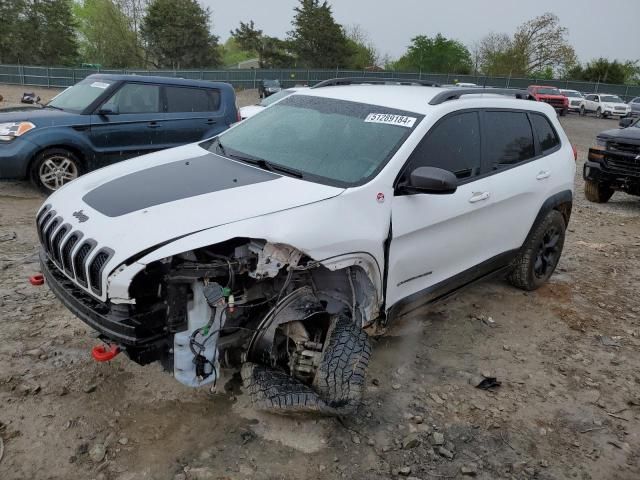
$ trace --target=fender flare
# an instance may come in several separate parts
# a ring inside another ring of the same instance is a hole
[[[535,226],[552,210],[558,210],[563,216],[565,221],[565,225],[568,225],[570,220],[573,202],[573,192],[570,190],[565,190],[557,193],[548,198],[545,201],[541,207],[529,231],[525,240],[529,238]]]

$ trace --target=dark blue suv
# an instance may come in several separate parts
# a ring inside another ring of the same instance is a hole
[[[205,139],[216,135],[238,120],[235,93],[232,86],[225,83],[145,76],[94,74],[61,93],[41,108],[26,108],[0,114],[0,178],[30,179],[47,194],[85,172],[126,159],[159,150]]]

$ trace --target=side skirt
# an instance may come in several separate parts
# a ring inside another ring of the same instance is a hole
[[[397,317],[403,316],[416,310],[426,305],[435,303],[449,297],[465,288],[483,280],[506,273],[509,269],[511,263],[520,251],[520,249],[516,249],[498,255],[450,278],[428,288],[413,294],[395,303],[387,312],[386,318],[388,322]]]

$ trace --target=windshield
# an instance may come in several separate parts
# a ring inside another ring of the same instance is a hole
[[[569,91],[563,91],[561,92],[565,95],[564,96],[572,98],[582,98],[582,96],[579,92]]]
[[[97,99],[105,90],[111,86],[114,82],[110,80],[98,79],[86,79],[67,89],[57,96],[46,105],[52,107],[68,111],[77,112],[81,112]]]
[[[280,85],[279,80],[263,80],[263,82],[264,86],[269,87],[279,87]]]
[[[295,92],[292,90],[283,90],[270,96],[261,101],[259,105],[265,107],[269,106],[277,101],[290,95]]]
[[[611,95],[602,95],[601,98],[601,102],[612,103],[624,103],[620,97]]]
[[[562,95],[559,89],[553,88],[539,88],[537,92],[538,94],[547,95]]]
[[[243,157],[249,161],[263,160],[274,166],[297,171],[305,179],[340,186],[353,186],[365,183],[381,169],[410,134],[423,116],[418,114],[377,106],[340,100],[299,95],[294,95],[285,99],[219,136],[219,142],[212,144],[211,149],[233,158]]]

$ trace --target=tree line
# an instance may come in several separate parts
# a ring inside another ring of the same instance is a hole
[[[358,25],[343,26],[335,20],[330,4],[323,0],[300,0],[293,12],[290,30],[285,38],[269,37],[251,20],[238,24],[224,44],[211,31],[214,16],[196,0],[0,0],[0,63],[77,66],[87,64],[110,68],[214,68],[234,65],[244,60],[256,58],[261,68],[301,68],[384,69],[397,71],[523,77],[546,79],[561,78],[608,83],[640,83],[639,60],[621,61],[598,58],[581,65],[568,39],[568,31],[554,14],[546,13],[520,25],[514,34],[491,33],[469,47],[459,41],[442,35],[414,37],[404,54],[396,60],[381,56],[367,33]]]

